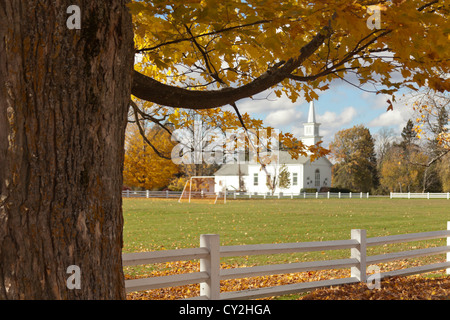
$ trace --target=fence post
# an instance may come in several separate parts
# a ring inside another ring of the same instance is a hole
[[[360,199],[364,198],[363,197],[363,193],[361,191],[360,193]]]
[[[367,192],[367,200],[369,197],[369,192]]]
[[[358,259],[358,265],[355,267],[351,267],[351,277],[355,277],[361,282],[366,282],[366,230],[360,229],[351,229],[351,239],[357,240],[360,244],[355,248],[351,248],[351,258]]]
[[[341,196],[341,192],[338,193],[338,197],[340,200]]]
[[[318,197],[318,192],[316,192],[316,200]]]
[[[166,198],[169,198],[169,190],[166,190]]]
[[[352,192],[349,192],[349,198],[352,198]]]
[[[131,197],[130,196],[130,190],[128,189],[126,190],[127,198]]]
[[[150,194],[149,195],[149,190],[146,190],[146,198],[149,198]]]
[[[450,252],[447,252],[446,255],[446,261],[449,262],[450,262]],[[447,246],[450,246],[450,236],[448,236],[447,239]],[[447,221],[447,230],[449,230],[450,232],[450,221]],[[446,274],[449,275],[450,275],[450,268],[447,268],[446,270]]]
[[[206,296],[207,299],[212,300],[220,300],[220,240],[219,235],[215,234],[202,234],[200,237],[200,247],[206,247],[209,251],[209,256],[200,260],[200,272],[207,272],[209,275],[209,279],[205,282],[200,283],[200,296]]]
[[[390,194],[390,199],[392,199],[392,195],[393,196],[391,191]]]

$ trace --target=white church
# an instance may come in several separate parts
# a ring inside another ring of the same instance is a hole
[[[266,166],[266,170],[263,170],[261,165],[257,163],[241,163],[225,164],[214,174],[215,186],[215,192],[219,192],[225,189],[229,191],[239,191],[239,176],[241,176],[241,183],[246,192],[262,194],[272,192],[267,183],[267,173],[271,177],[277,177],[282,166],[286,166],[289,173],[290,184],[289,188],[283,189],[276,185],[275,190],[275,194],[282,192],[288,194],[299,194],[302,189],[314,189],[319,192],[322,187],[331,187],[331,170],[332,164],[326,157],[322,157],[311,162],[311,158],[299,155],[298,159],[293,159],[287,151],[278,151],[278,160],[276,164]],[[320,123],[316,122],[314,102],[310,102],[308,119],[304,126],[304,136],[300,138],[304,145],[309,146],[317,143],[323,139],[319,134],[319,129]]]

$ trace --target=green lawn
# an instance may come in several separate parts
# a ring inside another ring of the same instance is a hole
[[[193,203],[179,203],[175,200],[124,199],[124,252],[149,251],[193,247],[198,247],[200,234],[217,233],[221,238],[221,245],[317,241],[350,239],[350,229],[367,229],[367,237],[372,237],[408,233],[444,230],[450,217],[450,201],[445,199],[403,199],[374,198],[370,199],[328,199],[240,200],[229,201],[225,204]],[[261,262],[266,263],[278,263],[284,261],[303,260],[316,260],[349,257],[349,250],[334,251],[236,258],[229,258],[229,262],[252,264]],[[445,239],[370,248],[368,254],[374,254],[430,246],[445,245]]]

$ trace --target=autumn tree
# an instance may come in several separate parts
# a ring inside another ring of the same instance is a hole
[[[401,145],[395,143],[388,151],[382,163],[380,171],[380,182],[381,188],[393,192],[422,192],[422,181],[425,169],[425,167],[419,164],[427,160],[427,156],[419,149],[414,149],[410,150],[406,154]]]
[[[334,139],[330,145],[331,156],[336,162],[332,170],[333,175],[332,180],[334,185],[338,187],[345,188],[356,191],[367,192],[374,189],[378,186],[377,164],[376,159],[374,141],[370,133],[369,129],[361,125],[348,129],[342,130],[336,133]]]
[[[392,143],[382,160],[379,169],[381,189],[393,192],[397,191],[402,192],[425,192],[431,181],[430,177],[431,173],[424,164],[428,162],[429,157],[426,153],[417,133],[413,122],[410,118],[407,122],[401,133],[401,140],[397,143]]]
[[[447,170],[445,169],[446,157],[450,152],[450,137],[449,133],[450,109],[450,97],[448,92],[440,93],[427,89],[413,95],[413,103],[416,116],[416,125],[414,129],[417,133],[418,137],[422,139],[427,158],[424,162],[419,164],[425,167],[422,185],[422,191],[439,192],[444,189],[448,175],[446,175]]]
[[[416,124],[414,128],[420,138],[423,138],[430,142],[434,154],[434,158],[442,156],[450,151],[450,136],[449,132],[450,112],[450,96],[448,91],[444,92],[438,92],[429,88],[425,88],[418,92],[411,94],[410,100],[416,116]]]
[[[441,158],[437,164],[437,171],[439,174],[439,176],[441,184],[441,191],[444,192],[450,192],[450,153],[447,153],[446,155]]]
[[[395,141],[395,133],[394,129],[390,128],[382,127],[378,132],[374,137],[374,138],[376,142],[376,154],[378,170],[380,168],[383,161],[388,151],[392,146]]]
[[[353,74],[357,86],[373,85],[376,93],[392,95],[404,86],[417,89],[425,84],[440,92],[450,89],[446,76],[449,72],[448,30],[442,27],[448,24],[449,12],[443,0],[379,1],[380,23],[368,24],[368,7],[374,1],[270,1],[198,1],[180,2],[160,0],[129,2],[125,0],[97,1],[78,0],[80,29],[67,22],[69,16],[69,2],[2,0],[0,7],[0,299],[119,299],[125,297],[123,271],[121,262],[123,221],[121,197],[125,133],[129,105],[139,105],[138,99],[169,108],[208,109],[230,105],[237,113],[239,101],[270,89],[278,95],[285,94],[295,101],[300,94],[312,101],[335,80],[349,81],[347,75]],[[82,271],[81,289],[73,290],[66,287],[67,267],[77,264]]]
[[[280,168],[280,171],[278,175],[278,185],[280,189],[287,189],[289,188],[291,184],[290,175],[288,168],[284,163]]]
[[[400,146],[403,149],[407,157],[407,154],[410,150],[418,147],[417,145],[417,141],[418,139],[417,134],[414,129],[414,125],[411,119],[410,118],[407,122],[407,123],[403,129],[402,128]]]
[[[124,171],[124,183],[126,186],[139,188],[145,190],[150,190],[159,189],[167,186],[179,171],[178,167],[174,164],[172,160],[161,157],[146,143],[141,133],[134,124],[129,124],[127,135],[125,150]],[[173,146],[172,142],[168,137],[168,133],[158,127],[150,127],[142,134],[151,142],[154,147],[158,148],[159,152],[165,153],[169,153]]]
[[[409,97],[406,101],[413,106],[415,121],[409,120],[402,133],[402,139],[401,143],[406,162],[404,160],[404,166],[422,166],[421,184],[420,192],[440,192],[442,189],[442,173],[446,171],[441,169],[441,163],[443,159],[450,151],[449,141],[446,136],[448,131],[450,104],[450,99],[448,92],[440,93],[434,91],[428,88],[424,88],[418,92],[409,95]],[[422,153],[420,157],[413,159],[409,159],[409,153]]]

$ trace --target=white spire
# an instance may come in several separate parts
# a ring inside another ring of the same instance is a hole
[[[316,122],[315,113],[314,103],[312,100],[310,103],[308,118],[308,123],[314,123]]]
[[[304,144],[308,146],[313,145],[322,140],[322,136],[319,136],[319,129],[320,123],[316,122],[314,101],[311,101],[310,104],[309,110],[308,119],[306,123],[304,123],[304,135],[301,139]]]

